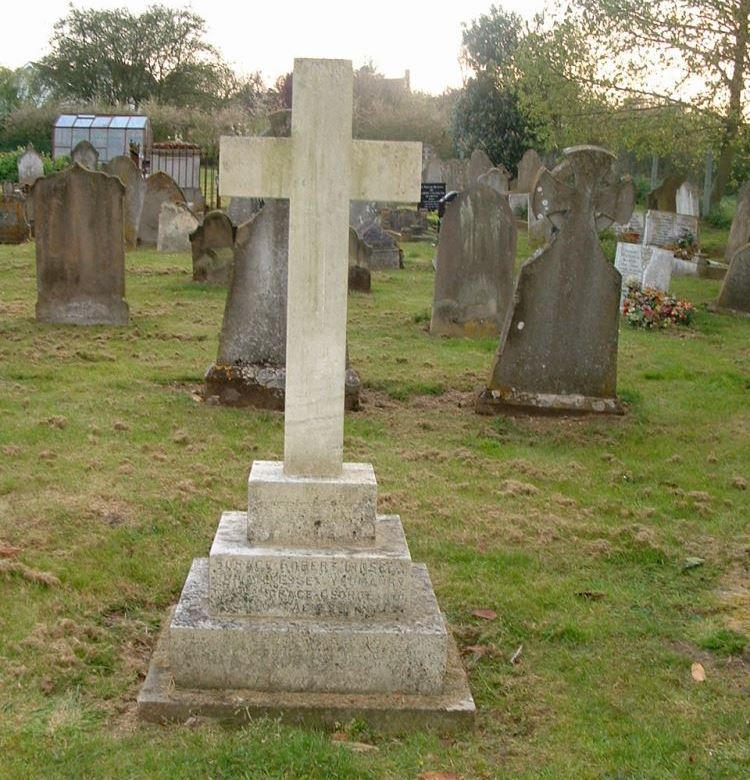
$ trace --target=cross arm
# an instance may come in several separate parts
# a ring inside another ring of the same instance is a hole
[[[220,153],[219,170],[221,194],[228,196],[268,198],[289,198],[291,190],[292,170],[291,138],[222,136],[220,140]]]
[[[422,144],[417,142],[400,142],[355,140],[352,144],[352,172],[350,194],[350,199],[355,200],[389,201],[408,203],[418,203],[421,197]]]

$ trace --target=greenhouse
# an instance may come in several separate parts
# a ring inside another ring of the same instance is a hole
[[[53,157],[70,156],[73,148],[82,140],[87,140],[95,147],[99,154],[99,163],[105,163],[119,155],[131,156],[142,168],[144,159],[148,159],[152,142],[152,133],[150,120],[146,116],[136,115],[61,114],[56,120],[53,132]]]

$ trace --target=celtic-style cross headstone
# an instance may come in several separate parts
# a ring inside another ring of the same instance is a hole
[[[620,274],[604,257],[597,234],[614,222],[626,224],[634,206],[634,187],[629,178],[619,179],[614,169],[615,157],[602,148],[583,146],[564,150],[565,159],[551,172],[542,167],[533,186],[530,204],[537,218],[547,217],[558,231],[544,249],[523,266],[516,285],[515,306],[505,323],[488,387],[478,400],[478,411],[489,412],[510,406],[544,410],[614,412],[619,410],[616,394],[616,374],[620,286]]]
[[[348,259],[348,220],[350,199],[417,203],[420,197],[421,144],[352,140],[352,72],[350,61],[295,59],[291,138],[221,138],[220,175],[222,195],[290,199],[285,411],[285,447],[284,470],[285,474],[318,477],[338,476],[342,473]]]

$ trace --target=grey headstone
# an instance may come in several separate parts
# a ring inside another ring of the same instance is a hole
[[[491,187],[500,193],[508,193],[509,189],[510,177],[506,169],[502,166],[498,166],[490,169],[478,177],[478,183]]]
[[[467,177],[467,188],[476,183],[480,176],[493,169],[493,164],[489,157],[483,150],[475,149],[472,153],[468,164]]]
[[[369,268],[371,249],[362,241],[354,228],[349,227],[349,264],[348,287],[349,291],[371,292],[371,274]]]
[[[460,192],[465,190],[468,185],[468,170],[469,160],[452,159],[443,162],[442,169],[447,192],[454,191]]]
[[[422,178],[422,182],[439,183],[445,181],[444,164],[442,160],[436,156],[428,160],[423,169]]]
[[[533,149],[529,149],[523,155],[518,167],[518,173],[515,190],[522,193],[530,193],[538,172],[542,167],[542,162],[537,152]]]
[[[138,228],[143,207],[146,188],[146,182],[140,170],[130,157],[122,155],[115,157],[103,166],[103,170],[107,173],[118,177],[125,186],[125,239],[126,251],[133,250],[137,247]]]
[[[159,171],[149,176],[146,180],[146,186],[139,224],[138,233],[138,242],[145,246],[156,246],[158,240],[160,211],[162,204],[166,202],[175,203],[186,203],[183,192],[173,179],[166,173]]]
[[[672,253],[667,250],[652,246],[618,242],[616,251],[615,266],[622,276],[621,301],[625,297],[629,283],[634,280],[643,288],[650,288],[668,292],[672,276],[675,259]]]
[[[378,210],[377,203],[370,201],[352,201],[350,207],[349,226],[358,231],[362,226],[367,225],[376,220],[378,216]]]
[[[677,244],[681,241],[690,239],[694,242],[698,242],[699,234],[699,222],[697,217],[669,212],[650,210],[646,212],[644,224],[643,244],[662,247]]]
[[[682,182],[681,178],[675,175],[668,175],[661,184],[650,192],[647,197],[647,205],[649,209],[665,212],[671,212],[676,213],[676,193]]]
[[[207,396],[217,396],[224,405],[284,409],[288,249],[289,231],[289,201],[267,199],[264,206],[253,218],[236,229],[233,270],[226,302],[216,364],[208,369],[205,379]],[[348,409],[358,408],[360,378],[351,368],[347,368],[345,404]]]
[[[379,270],[397,269],[403,267],[403,254],[394,238],[374,222],[362,227],[358,232],[359,236],[368,246],[371,250],[370,261],[370,271]]]
[[[723,283],[717,303],[718,307],[750,314],[750,242],[736,252],[732,260],[730,266]]]
[[[234,245],[236,229],[227,215],[220,211],[211,211],[205,217],[202,223],[190,236],[193,264],[193,280],[196,281],[227,285],[230,279],[234,260]]]
[[[37,283],[36,317],[38,321],[71,324],[100,324],[123,325],[128,323],[128,307],[125,301],[125,267],[123,230],[124,186],[118,178],[74,164],[64,171],[38,180],[34,186]]]
[[[96,170],[98,165],[99,153],[91,143],[87,140],[83,139],[74,147],[71,153],[72,161],[81,165],[91,170]]]
[[[433,335],[483,337],[498,336],[512,299],[513,289],[513,272],[517,240],[515,221],[505,196],[488,186],[476,184],[447,205],[439,235],[435,281],[430,331]]]
[[[553,171],[540,170],[530,206],[550,220],[558,231],[547,246],[523,265],[515,287],[514,308],[506,318],[488,387],[477,400],[477,412],[489,413],[518,408],[540,412],[617,412],[620,408],[616,398],[617,351],[621,276],[607,261],[599,243],[599,232],[614,222],[626,223],[634,207],[633,181],[617,179],[614,167],[617,158],[602,148],[585,146],[566,149],[564,159]]]
[[[37,179],[44,176],[44,170],[43,159],[36,151],[31,143],[29,143],[25,152],[17,161],[19,184],[31,187]]]
[[[742,187],[738,194],[735,212],[731,226],[729,237],[725,253],[725,259],[727,263],[731,263],[736,253],[750,242],[750,182],[746,182]]]
[[[25,200],[23,196],[15,193],[11,189],[11,194],[0,194],[0,244],[20,244],[29,238],[30,233],[25,210]]]
[[[164,202],[160,209],[157,246],[158,252],[187,252],[191,251],[190,235],[198,228],[199,221],[185,203],[176,203]]]
[[[676,192],[676,213],[697,217],[700,217],[700,189],[695,185],[687,181],[682,183]]]
[[[233,196],[230,200],[226,210],[228,216],[234,225],[239,225],[251,219],[262,207],[263,203],[262,199]]]
[[[10,181],[2,181],[2,195],[7,196],[12,196],[16,194],[16,190],[14,182]]]

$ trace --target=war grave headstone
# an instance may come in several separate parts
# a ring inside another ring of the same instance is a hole
[[[25,199],[20,193],[15,193],[11,187],[8,193],[4,186],[3,193],[0,197],[0,244],[20,244],[27,240],[30,235],[29,225],[26,218]]]
[[[349,61],[295,60],[292,138],[221,138],[220,173],[225,193],[290,199],[287,325],[287,398],[284,437],[284,462],[254,461],[248,483],[248,512],[224,512],[208,558],[195,559],[179,602],[158,645],[138,701],[141,716],[153,720],[208,715],[244,720],[259,714],[328,726],[357,717],[387,730],[434,725],[459,727],[470,722],[475,708],[425,567],[412,563],[399,517],[376,514],[377,484],[371,464],[343,462],[347,220],[350,200],[418,201],[421,145],[351,140],[353,70]]]
[[[403,268],[403,252],[392,235],[381,227],[376,221],[362,227],[358,232],[359,236],[370,248],[369,266],[371,271],[388,270]]]
[[[32,191],[35,204],[37,287],[36,319],[42,322],[89,325],[99,324],[124,325],[128,323],[128,307],[125,301],[125,267],[123,230],[124,186],[118,178],[90,170],[76,163],[64,171],[37,180]]]
[[[19,183],[24,186],[31,187],[37,179],[44,176],[44,166],[42,157],[35,150],[33,144],[29,143],[25,152],[18,160],[17,164]]]
[[[675,260],[674,256],[670,251],[658,247],[618,242],[616,252],[615,267],[620,273],[622,278],[621,293],[621,305],[627,293],[629,283],[634,279],[643,288],[649,288],[668,292]]]
[[[71,154],[71,158],[73,162],[91,170],[97,170],[99,157],[99,153],[93,145],[87,139],[81,139],[72,150]]]
[[[143,203],[138,230],[138,243],[145,246],[156,246],[158,241],[160,212],[163,202],[187,204],[181,189],[169,175],[161,170],[147,177]]]
[[[103,166],[104,172],[118,177],[125,186],[125,199],[124,230],[126,251],[131,251],[137,248],[138,227],[145,197],[146,183],[141,171],[130,157],[120,155],[115,157]]]
[[[736,253],[750,241],[750,180],[742,186],[738,194],[734,217],[733,218],[725,254],[725,262],[731,263]]]
[[[724,279],[720,293],[716,303],[716,308],[750,315],[750,242],[734,254],[728,271]]]
[[[699,222],[697,217],[683,214],[653,210],[647,210],[644,222],[643,244],[664,247],[676,244],[682,241],[690,241],[697,244],[699,236]]]
[[[528,149],[521,158],[518,168],[518,174],[515,186],[515,191],[521,193],[530,193],[532,189],[537,174],[542,167],[542,162],[536,150],[532,149]]]
[[[359,236],[354,228],[349,227],[349,260],[348,283],[348,290],[368,293],[371,292],[371,274],[369,268],[371,250]]]
[[[157,243],[157,252],[187,252],[191,251],[190,235],[196,230],[200,223],[198,219],[189,208],[186,203],[163,202],[161,206],[159,217]]]
[[[675,175],[668,175],[660,185],[647,194],[647,208],[656,211],[676,213],[676,193],[682,183],[682,178]]]
[[[676,213],[688,215],[696,217],[700,217],[700,191],[697,186],[689,182],[684,181],[677,190],[675,198],[676,202]]]
[[[447,205],[439,235],[430,334],[453,337],[485,337],[498,335],[511,302],[513,291],[513,274],[517,239],[515,221],[505,196],[482,184],[475,184]]]
[[[236,229],[227,215],[221,211],[215,210],[206,214],[202,223],[189,235],[193,264],[193,281],[227,285],[230,281],[234,258],[234,249]]]
[[[565,149],[563,161],[551,171],[541,170],[531,203],[536,212],[545,215],[558,229],[547,246],[524,264],[516,283],[513,312],[506,318],[487,388],[478,396],[476,411],[489,414],[522,410],[539,413],[621,413],[621,406],[616,397],[617,353],[621,275],[606,259],[599,243],[599,232],[615,222],[626,223],[634,206],[634,188],[631,179],[618,179],[615,169],[616,156],[598,147],[583,146]]]

